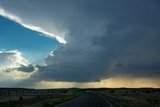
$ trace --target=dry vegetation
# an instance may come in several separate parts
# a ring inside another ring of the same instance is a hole
[[[43,90],[25,89],[0,89],[0,107],[52,107],[56,105],[67,101],[79,96],[80,94],[89,90],[90,91],[101,94],[103,96],[110,101],[113,106],[114,107],[160,107],[160,89],[143,88],[137,89],[119,88],[121,89],[109,89],[105,88],[103,89],[52,89]]]
[[[62,97],[49,99],[42,101],[36,103],[31,105],[25,106],[26,107],[54,107],[54,106],[59,104],[73,99],[79,96],[79,93],[73,93],[70,95],[66,95]]]
[[[58,104],[65,102],[79,96],[81,94],[75,89],[49,89],[43,90],[25,89],[16,89],[12,88],[10,89],[0,89],[0,107],[53,107]]]
[[[160,89],[143,88],[139,89],[130,89],[122,88],[120,89],[104,89],[98,90],[99,93],[107,99],[116,107],[160,107]]]

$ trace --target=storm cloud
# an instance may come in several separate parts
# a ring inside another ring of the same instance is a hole
[[[121,75],[150,76],[160,77],[160,32],[160,1],[156,0],[138,0],[140,1],[131,0],[72,0],[20,0],[22,1],[16,0],[13,1],[5,0],[0,1],[0,6],[5,10],[24,20],[26,23],[35,25],[40,27],[49,32],[56,34],[65,39],[66,44],[62,44],[55,50],[49,54],[45,60],[47,65],[43,66],[37,66],[40,71],[35,73],[30,77],[35,78],[43,80],[50,81],[54,80],[57,81],[84,82],[96,81],[100,81],[114,75]]]
[[[27,66],[29,63],[26,59],[22,57],[21,53],[17,50],[5,51],[7,50],[0,50],[0,70],[3,69],[12,68],[16,68],[22,66],[20,65]]]

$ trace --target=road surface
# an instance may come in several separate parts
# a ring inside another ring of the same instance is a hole
[[[113,107],[108,101],[101,96],[95,93],[90,92],[86,92],[84,93],[78,97],[70,101],[60,104],[54,107]]]

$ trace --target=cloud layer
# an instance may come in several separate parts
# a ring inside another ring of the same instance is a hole
[[[140,76],[144,77],[147,76],[160,77],[160,47],[160,35],[160,13],[159,15],[160,7],[160,2],[157,0],[143,0],[139,1],[131,0],[99,0],[101,1],[93,0],[71,0],[67,1],[63,0],[40,0],[36,1],[26,0],[4,1],[2,0],[0,6],[9,11],[16,15],[14,16],[20,17],[28,23],[38,26],[49,32],[55,32],[63,38],[65,34],[65,39],[67,43],[58,47],[55,51],[51,52],[46,59],[46,66],[38,66],[39,72],[32,75],[31,78],[37,78],[42,80],[51,81],[59,81],[82,82],[99,81],[115,75],[124,75]]]
[[[26,72],[30,72],[34,71],[34,66],[29,63],[26,59],[22,57],[21,53],[17,50],[8,51],[2,50],[0,50],[0,71],[3,72],[9,72],[17,70],[18,71]]]
[[[0,53],[0,69],[15,68],[22,66],[21,65],[26,66],[30,63],[25,59],[22,57],[20,52],[16,50],[9,51],[1,50]]]
[[[35,71],[34,67],[31,65],[30,64],[25,58],[23,58],[20,52],[16,50],[8,51],[4,50],[0,50],[0,83],[1,87],[4,86],[14,86],[18,82],[23,80],[29,78],[29,77],[33,72],[34,71]]]

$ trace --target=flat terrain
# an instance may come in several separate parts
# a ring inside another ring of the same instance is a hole
[[[67,89],[31,89],[11,88],[0,88],[0,107],[56,107],[106,107],[111,107],[109,106],[118,107],[160,107],[160,89],[148,88],[139,88],[135,89],[131,88],[123,88],[115,89],[107,88],[87,89],[79,89],[75,88]]]
[[[77,98],[74,99],[70,101],[64,103],[57,106],[54,107],[113,107],[108,103],[110,102],[108,102],[101,96],[95,93],[91,92],[84,92],[82,95]]]
[[[105,89],[93,90],[100,94],[111,102],[114,107],[160,107],[160,89],[144,88],[131,89],[125,88],[122,88],[118,89]]]

